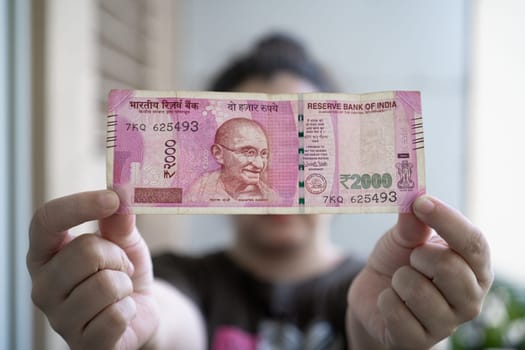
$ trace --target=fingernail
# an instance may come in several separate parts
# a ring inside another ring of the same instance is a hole
[[[422,196],[417,198],[414,204],[414,210],[422,214],[429,214],[434,210],[435,206],[434,202],[428,197],[428,196],[424,195]]]
[[[118,205],[119,201],[118,197],[114,192],[110,191],[105,191],[99,198],[99,204],[102,208],[107,209],[115,209]]]

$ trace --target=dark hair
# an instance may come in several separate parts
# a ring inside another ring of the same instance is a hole
[[[265,79],[271,79],[276,73],[283,72],[292,73],[310,82],[323,92],[335,91],[335,85],[325,71],[311,58],[303,45],[297,40],[285,34],[277,33],[262,38],[251,51],[235,60],[222,71],[212,82],[210,86],[210,90],[217,91],[232,91],[249,78],[259,77]]]

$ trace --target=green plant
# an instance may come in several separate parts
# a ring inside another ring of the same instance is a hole
[[[500,348],[525,350],[525,291],[512,284],[500,281],[496,281],[493,285],[486,298],[480,315],[472,321],[460,326],[454,335],[450,338],[450,343],[453,350],[478,350],[492,348]]]

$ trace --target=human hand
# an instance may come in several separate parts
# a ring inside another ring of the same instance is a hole
[[[45,204],[34,213],[30,228],[30,245],[27,257],[27,265],[33,282],[32,297],[34,302],[47,316],[52,326],[67,342],[72,349],[137,349],[152,337],[158,323],[158,311],[152,295],[153,276],[150,253],[143,239],[135,227],[135,216],[114,215],[119,203],[117,195],[110,191],[97,191],[80,193],[53,200]],[[85,234],[75,238],[66,230],[89,220],[99,220],[100,234]]]
[[[355,348],[362,348],[374,341],[377,347],[403,349],[427,349],[452,333],[458,325],[474,318],[479,314],[483,300],[493,280],[488,243],[479,230],[460,213],[434,198],[424,195],[415,200],[414,214],[400,214],[396,225],[382,237],[374,249],[365,267],[352,284],[349,293],[349,304],[347,314],[347,325],[350,338]],[[363,337],[358,330],[365,331],[369,337]],[[432,235],[432,227],[439,236]]]

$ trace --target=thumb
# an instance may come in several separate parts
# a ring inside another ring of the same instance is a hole
[[[402,266],[410,264],[410,255],[413,249],[425,243],[429,238],[431,234],[431,229],[423,223],[412,213],[399,214],[397,224],[391,229],[380,239],[369,258],[369,264],[375,270],[384,275],[393,276],[394,272]]]
[[[135,215],[121,215],[115,214],[113,215],[99,220],[99,227],[102,237],[113,242],[118,245],[123,249],[135,244],[141,237],[137,230],[135,230]]]
[[[396,243],[404,248],[412,249],[426,242],[431,234],[431,229],[417,218],[413,213],[402,213],[404,214],[399,214],[397,223],[391,233],[394,237],[393,238]]]
[[[135,226],[135,215],[124,215],[114,214],[112,216],[99,220],[99,228],[102,237],[117,244],[126,254],[133,265],[133,272],[131,276],[134,286],[135,291],[140,291],[150,287],[153,281],[153,277],[151,256],[148,248],[143,238]]]

